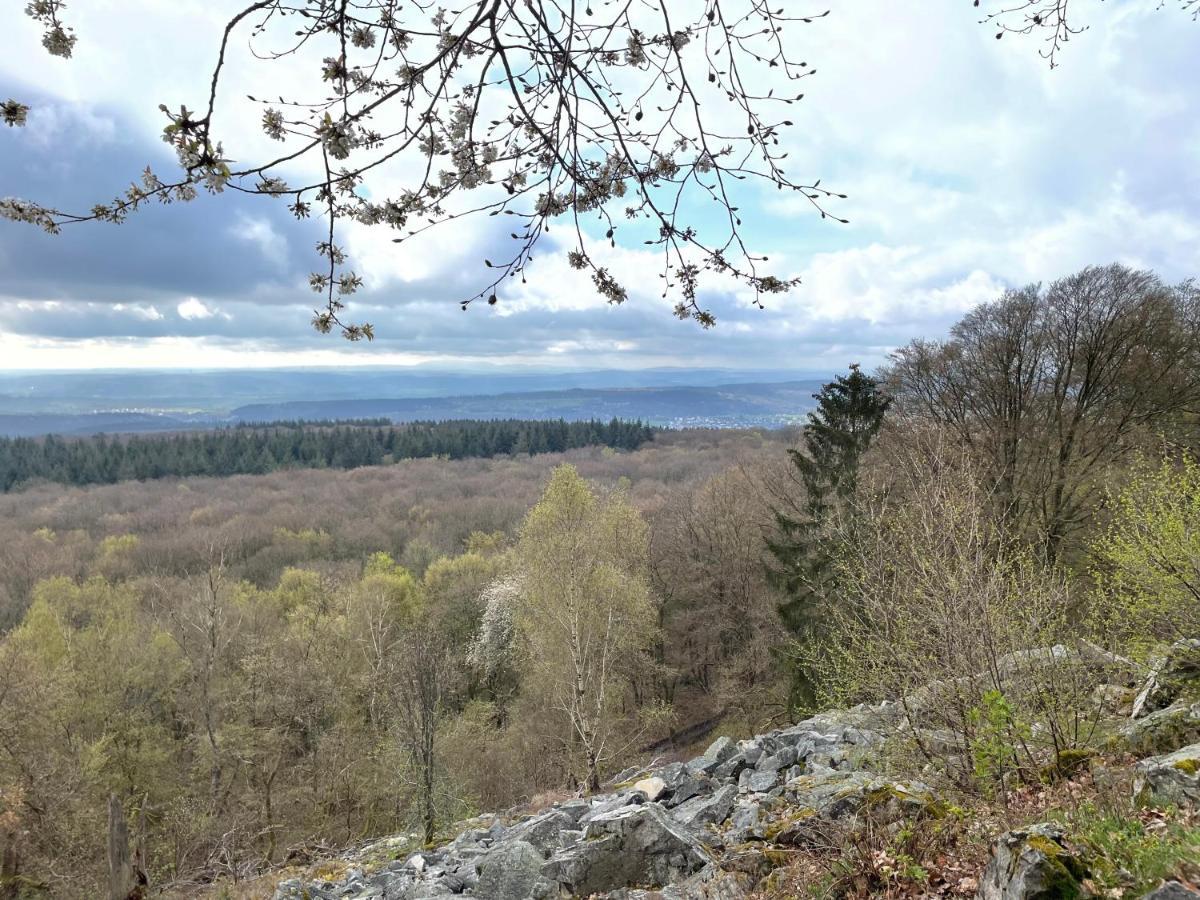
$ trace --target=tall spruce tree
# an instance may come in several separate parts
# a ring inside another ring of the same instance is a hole
[[[830,551],[822,539],[822,531],[831,511],[854,491],[860,461],[880,429],[890,403],[874,379],[862,373],[858,364],[851,364],[848,375],[839,375],[814,395],[818,407],[808,415],[803,435],[803,449],[792,448],[788,451],[806,493],[802,503],[791,509],[776,508],[773,512],[778,531],[767,543],[772,559],[769,567],[772,579],[785,595],[779,612],[788,629],[799,641],[811,641],[819,630],[819,610],[833,590]],[[792,703],[804,707],[813,701],[815,687],[810,676],[797,666],[793,674]]]

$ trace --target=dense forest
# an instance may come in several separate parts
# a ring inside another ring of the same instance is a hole
[[[178,893],[208,884],[247,898],[264,873],[376,835],[407,834],[413,847],[452,836],[451,824],[472,814],[591,790],[635,759],[683,754],[692,740],[753,734],[818,708],[938,694],[921,719],[904,720],[883,764],[940,786],[955,802],[936,829],[858,835],[824,852],[785,859],[811,883],[848,878],[918,894],[935,861],[981,842],[971,823],[1034,814],[1060,802],[1081,816],[1100,782],[1063,782],[1064,765],[1114,753],[1096,710],[1133,701],[1133,690],[1097,695],[1094,671],[1061,662],[1085,657],[1146,666],[1172,640],[1200,637],[1200,291],[1113,265],[1007,294],[968,313],[943,342],[913,341],[872,374],[854,366],[825,386],[802,432],[663,432],[632,450],[592,446],[534,455],[399,460],[392,465],[76,486],[35,484],[0,498],[0,796],[8,872],[19,871],[30,896],[89,897],[105,879],[109,798],[129,815],[149,883]],[[1194,853],[1196,826],[1160,810],[1153,834],[1140,818],[1102,819],[1125,834],[1112,867],[1159,873]],[[163,440],[167,448],[223,441],[387,436],[380,428],[280,428]],[[483,439],[487,424],[452,433]]]
[[[313,468],[353,469],[364,466],[385,465],[404,459],[439,457],[451,459],[559,452],[590,445],[633,450],[652,438],[654,430],[641,422],[605,421],[460,420],[393,425],[385,421],[324,423],[314,422],[278,422],[172,435],[69,438],[60,437],[0,439],[0,492],[40,479],[73,485],[108,484],[124,481],[201,475],[216,476],[268,473],[280,469]]]

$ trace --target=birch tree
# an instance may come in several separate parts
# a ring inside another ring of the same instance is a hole
[[[564,740],[588,789],[598,789],[602,768],[629,746],[638,730],[628,725],[635,712],[629,696],[630,676],[647,658],[657,633],[655,605],[650,594],[646,573],[648,536],[645,522],[621,492],[597,494],[569,464],[556,468],[541,499],[526,517],[514,555],[520,586],[515,608],[528,689],[537,692],[563,723]]]

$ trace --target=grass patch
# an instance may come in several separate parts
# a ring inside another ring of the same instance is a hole
[[[1148,810],[1139,817],[1103,812],[1090,804],[1084,804],[1065,823],[1070,828],[1072,840],[1080,846],[1088,858],[1092,882],[1101,894],[1120,892],[1132,896],[1138,896],[1158,886],[1163,879],[1186,876],[1183,868],[1200,858],[1200,827],[1194,822],[1182,819],[1177,812]]]

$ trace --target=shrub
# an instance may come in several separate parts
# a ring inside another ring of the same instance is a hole
[[[1167,458],[1155,464],[1143,458],[1135,465],[1131,479],[1112,499],[1114,514],[1108,530],[1093,544],[1099,617],[1112,644],[1144,657],[1159,642],[1200,636],[1200,462],[1187,453],[1174,460]]]

